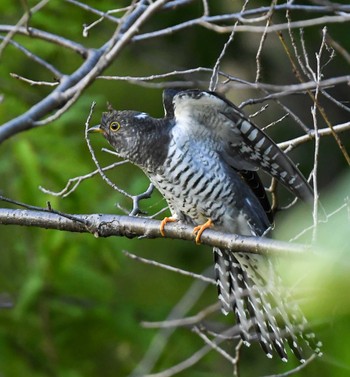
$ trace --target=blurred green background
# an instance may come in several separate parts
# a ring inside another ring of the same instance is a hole
[[[0,376],[62,376],[66,377],[113,376],[127,376],[138,366],[159,331],[141,327],[140,321],[160,321],[166,318],[191,287],[190,296],[193,305],[186,314],[192,314],[217,300],[214,286],[205,289],[191,279],[128,259],[121,253],[124,249],[142,256],[198,273],[205,271],[213,262],[210,248],[180,241],[158,240],[97,239],[88,234],[73,234],[49,230],[0,225],[0,340]],[[45,206],[49,200],[53,208],[70,213],[121,213],[116,204],[130,208],[130,202],[114,191],[98,176],[85,181],[68,197],[62,198],[44,194],[38,186],[59,192],[70,178],[88,173],[96,169],[84,141],[84,126],[92,100],[97,102],[91,124],[97,124],[108,100],[115,108],[145,111],[157,117],[162,116],[161,89],[137,85],[123,81],[109,81],[98,79],[61,118],[46,126],[17,135],[0,145],[0,194],[35,206]],[[301,376],[350,376],[350,283],[349,210],[348,206],[335,214],[331,221],[321,227],[319,241],[323,248],[321,253],[308,258],[294,258],[286,260],[289,279],[309,293],[310,302],[304,307],[324,345],[325,357],[312,363],[297,374]],[[228,36],[198,27],[193,27],[169,36],[132,44],[126,48],[105,74],[121,76],[142,76],[198,67],[213,67]],[[52,81],[52,75],[12,46],[8,45],[2,54],[0,68],[0,93],[4,96],[0,108],[0,124],[23,113],[49,93],[50,88],[29,85],[10,77],[11,72],[35,80]],[[112,35],[115,25],[105,20],[91,30],[88,38],[82,37],[82,25],[96,20],[96,16],[65,1],[53,0],[31,18],[30,26],[61,35],[90,47],[100,47]],[[350,175],[345,160],[331,137],[320,140],[319,179],[323,204],[329,212],[340,207],[349,196]],[[222,70],[241,79],[255,81],[256,59],[261,34],[241,33],[236,35],[223,61]],[[262,52],[262,81],[274,84],[296,83],[290,63],[277,36],[270,33]],[[182,361],[204,345],[202,341],[188,329],[178,329],[168,337],[163,353],[159,348],[154,370],[160,371]],[[18,35],[14,39],[65,73],[72,73],[82,62],[81,58],[69,51],[45,42]],[[243,377],[281,373],[298,365],[293,359],[286,365],[276,359],[268,360],[257,346],[242,350],[240,368]],[[202,15],[202,2],[194,1],[190,6],[156,15],[141,32],[163,28]],[[232,367],[218,354],[211,352],[191,368],[178,376],[208,377],[232,374]],[[107,174],[113,181],[132,194],[140,193],[148,187],[148,179],[137,169],[127,164]],[[312,223],[311,215],[288,210],[278,216],[276,238],[287,239]],[[307,95],[283,97],[282,102],[289,107],[308,125],[312,125],[311,111],[312,102]],[[14,25],[23,14],[22,2],[2,0],[0,6],[0,23]],[[269,132],[278,142],[303,134],[290,117]],[[320,27],[305,29],[305,40],[313,68],[321,40]],[[296,149],[292,155],[306,173],[313,167],[313,144],[309,143]],[[349,74],[349,64],[339,53],[324,70],[325,78]],[[349,113],[322,98],[327,115],[333,124],[349,121]],[[329,26],[329,34],[349,52],[348,24]],[[278,119],[285,111],[270,101],[269,108],[255,119],[260,126]],[[212,1],[209,8],[213,14],[231,13],[240,9],[242,2]],[[236,104],[262,93],[246,88],[237,88],[226,93]],[[151,215],[166,204],[156,192],[151,200],[142,203],[142,208]],[[104,11],[127,5],[127,1],[90,1],[86,4]],[[107,143],[95,135],[92,141],[102,165],[116,159],[99,151]],[[349,88],[344,84],[328,90],[338,100],[348,104]],[[199,75],[194,78],[199,86],[207,87],[210,75]],[[350,152],[349,131],[341,136],[346,148]],[[248,6],[252,8],[269,3],[265,1],[251,1]],[[245,107],[246,113],[255,113],[262,105]],[[228,324],[233,318],[225,319],[218,315],[214,319]],[[281,13],[273,22],[286,22]],[[308,14],[292,14],[297,18],[307,18]],[[233,347],[230,343],[226,348],[233,355]],[[282,191],[283,201],[291,197]],[[37,2],[27,1],[32,7]]]

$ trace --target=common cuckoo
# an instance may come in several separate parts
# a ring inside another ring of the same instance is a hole
[[[89,130],[102,133],[119,155],[140,167],[167,201],[172,217],[164,219],[161,228],[163,233],[166,222],[175,220],[194,225],[199,242],[201,231],[210,226],[218,230],[248,236],[262,236],[270,229],[273,219],[270,205],[262,183],[257,173],[257,169],[262,169],[280,182],[300,199],[311,203],[313,199],[313,190],[290,158],[278,148],[271,138],[256,126],[234,105],[225,98],[213,92],[197,90],[170,90],[164,90],[163,99],[165,118],[156,119],[143,112],[111,110],[103,114],[101,124]],[[283,360],[287,361],[287,344],[301,362],[305,361],[303,347],[307,344],[321,355],[319,344],[313,343],[313,333],[305,333],[306,321],[300,310],[290,303],[280,288],[280,279],[276,273],[270,257],[261,255],[235,252],[214,247],[216,282],[223,313],[234,312],[241,336],[246,345],[256,338],[268,357],[272,357],[274,349]]]

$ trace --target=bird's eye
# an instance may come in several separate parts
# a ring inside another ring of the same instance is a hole
[[[109,126],[110,130],[114,132],[118,131],[119,130],[121,126],[119,122],[115,121],[113,122],[111,122]]]

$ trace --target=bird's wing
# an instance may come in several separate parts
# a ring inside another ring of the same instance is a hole
[[[175,95],[184,90],[179,89],[176,89],[170,88],[163,91],[163,105],[164,109],[165,117],[169,118],[173,118],[174,116],[174,111],[173,100]]]
[[[215,143],[223,159],[231,166],[237,170],[245,170],[252,171],[261,168],[279,181],[303,201],[313,202],[313,190],[299,170],[288,156],[274,143],[272,139],[255,125],[233,104],[226,99],[213,92],[196,90],[171,91],[166,95],[168,112],[174,115],[178,127],[182,128],[185,133],[197,139],[203,138]],[[172,98],[173,108],[168,104]]]
[[[238,171],[238,172],[245,182],[250,188],[259,201],[265,212],[270,223],[273,224],[274,220],[274,216],[272,210],[271,205],[266,192],[263,184],[258,174],[254,171],[244,170]]]

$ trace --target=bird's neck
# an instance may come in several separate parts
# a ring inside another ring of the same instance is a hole
[[[152,119],[152,124],[146,127],[146,131],[138,135],[139,140],[136,148],[133,154],[133,162],[139,166],[144,170],[148,172],[154,173],[161,167],[162,167],[167,156],[170,142],[170,130],[172,127],[172,122],[165,119]]]

